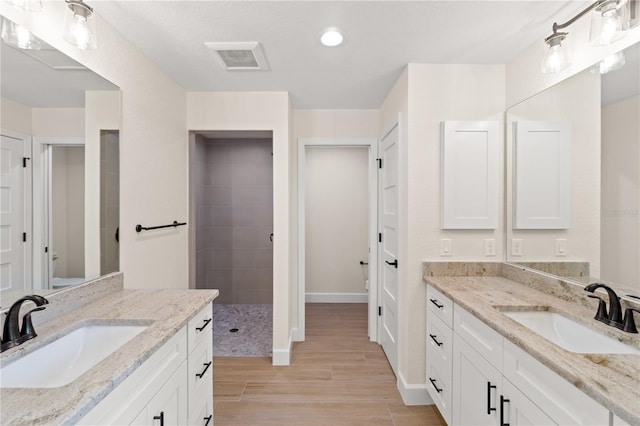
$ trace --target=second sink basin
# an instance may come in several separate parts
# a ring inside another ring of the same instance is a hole
[[[502,313],[570,352],[579,353],[604,354],[640,354],[640,350],[593,330],[558,313],[547,311],[510,311]]]
[[[58,339],[31,352],[0,369],[0,386],[10,388],[51,388],[60,387],[70,383],[147,328],[147,325],[86,325],[76,329]]]

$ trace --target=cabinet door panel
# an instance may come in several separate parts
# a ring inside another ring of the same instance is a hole
[[[147,425],[162,425],[166,426],[173,425],[185,425],[187,422],[187,366],[184,362],[180,367],[158,392],[149,403],[146,408],[146,413],[142,424]]]
[[[460,337],[454,333],[453,359],[453,403],[453,425],[473,425],[478,426],[499,424],[499,397],[502,391],[502,374]]]
[[[507,380],[503,378],[503,392],[504,402],[501,402],[501,407],[503,418],[503,424],[508,424],[512,426],[538,426],[557,425],[545,413],[523,394],[512,384]]]

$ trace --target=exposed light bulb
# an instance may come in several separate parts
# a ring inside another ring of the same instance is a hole
[[[622,51],[608,56],[590,70],[594,73],[605,74],[610,72],[618,70],[624,67],[626,60],[623,52]]]
[[[65,17],[64,39],[73,45],[81,49],[95,49],[97,46],[95,32],[95,19],[92,8],[79,0],[67,0],[68,6]]]
[[[568,53],[562,46],[562,42],[565,38],[567,34],[565,33],[555,33],[545,40],[545,54],[542,61],[541,69],[543,73],[555,73],[567,68],[570,64]]]
[[[10,0],[10,2],[13,6],[29,12],[40,12],[42,9],[42,0]]]
[[[3,19],[2,24],[2,30],[1,39],[7,44],[25,50],[37,50],[41,48],[39,40],[31,33],[26,29],[7,19]]]

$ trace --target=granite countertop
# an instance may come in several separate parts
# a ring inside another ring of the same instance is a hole
[[[424,280],[438,290],[535,358],[621,418],[631,424],[640,425],[640,355],[624,355],[580,354],[567,351],[506,316],[500,310],[548,310],[560,313],[607,335],[635,347],[640,349],[640,335],[622,332],[593,319],[597,304],[596,300],[567,300],[533,289],[528,286],[501,276],[432,276],[425,275]],[[586,294],[577,296],[586,299]]]
[[[0,356],[0,364],[5,365],[25,354],[83,325],[92,323],[109,324],[148,325],[148,328],[68,385],[57,388],[0,388],[1,406],[0,423],[4,425],[49,424],[72,424],[77,422],[188,322],[194,316],[218,295],[218,290],[115,290],[99,300],[63,314],[43,325],[36,325],[38,336],[25,344],[7,351]],[[57,303],[50,298],[50,305]]]

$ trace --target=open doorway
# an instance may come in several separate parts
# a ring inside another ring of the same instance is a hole
[[[311,304],[322,303],[359,304],[351,307],[350,312],[362,311],[363,328],[362,333],[372,341],[377,341],[377,216],[377,202],[376,139],[300,139],[298,146],[298,272],[298,297],[299,340],[305,340],[307,305],[310,311],[322,308]]]
[[[273,315],[273,194],[272,132],[223,131],[200,132],[192,133],[190,155],[190,197],[192,240],[191,279],[193,288],[219,289],[220,293],[214,304],[214,357],[267,357],[272,355]]]

